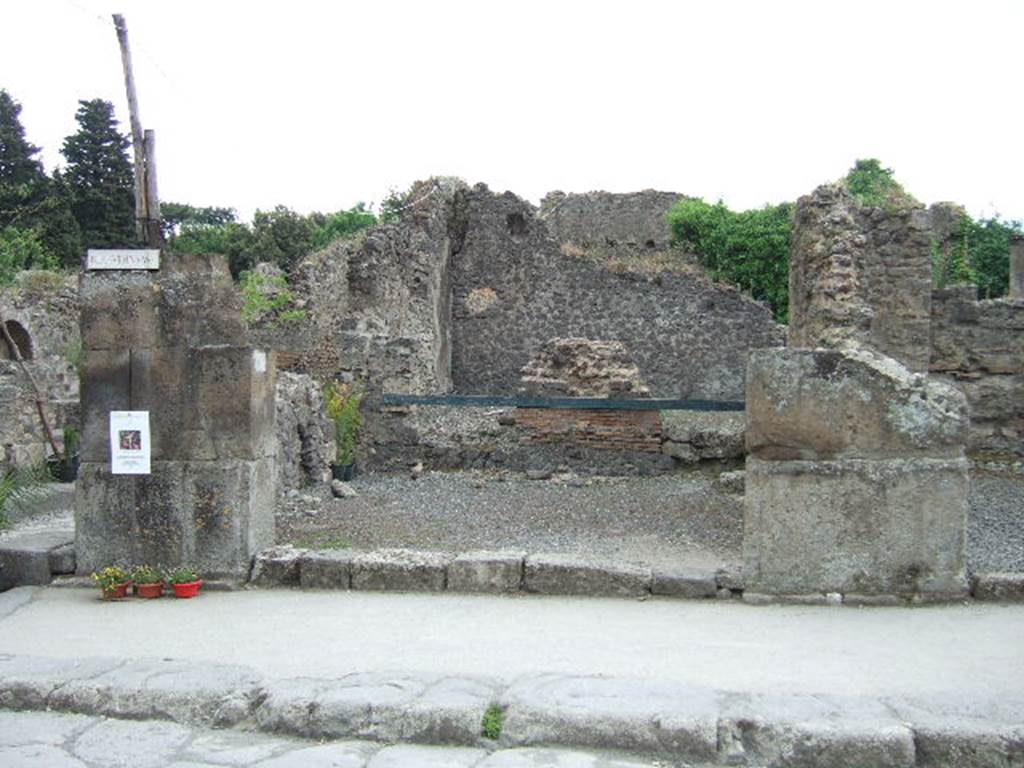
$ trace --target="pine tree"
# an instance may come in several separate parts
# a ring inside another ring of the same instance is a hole
[[[121,247],[135,244],[133,172],[128,152],[131,143],[128,137],[118,132],[112,103],[99,99],[80,101],[76,116],[79,128],[75,134],[66,138],[61,151],[68,163],[61,177],[71,198],[71,209],[81,230],[83,244],[87,247]]]
[[[40,162],[36,157],[40,150],[26,140],[24,129],[20,121],[21,106],[4,90],[0,90],[0,260],[4,273],[9,277],[19,270],[29,268],[50,268],[61,264],[78,266],[80,242],[77,224],[71,215],[69,200],[46,175]]]

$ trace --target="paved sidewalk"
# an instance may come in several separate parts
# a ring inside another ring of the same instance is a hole
[[[462,746],[496,754],[505,749],[555,747],[583,750],[621,750],[642,763],[789,766],[1005,766],[1024,756],[1024,605],[976,604],[902,608],[748,605],[737,602],[283,591],[209,592],[194,600],[100,602],[94,589],[21,588],[0,595],[0,708],[71,712],[321,739]],[[492,742],[481,737],[485,713],[496,708],[504,714],[500,737]]]

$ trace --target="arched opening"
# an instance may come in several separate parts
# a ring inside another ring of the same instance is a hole
[[[19,352],[23,360],[31,360],[33,356],[31,338],[26,329],[19,323],[15,321],[8,321],[4,324],[11,339],[16,345]],[[0,335],[0,360],[12,360],[17,358],[5,336]]]

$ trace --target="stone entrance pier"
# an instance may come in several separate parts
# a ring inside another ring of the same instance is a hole
[[[246,576],[253,553],[273,544],[273,511],[277,467],[274,398],[276,374],[274,354],[249,347],[239,299],[222,257],[164,255],[160,270],[88,270],[81,279],[81,361],[82,459],[75,504],[77,572],[84,574],[109,564],[189,565],[207,576],[234,578]],[[110,411],[145,411],[149,413],[152,453],[150,474],[111,474]]]
[[[967,462],[964,453],[968,425],[966,399],[955,387],[912,373],[890,358],[863,350],[785,349],[753,352],[748,369],[748,451],[744,554],[747,588],[750,592],[791,595],[839,593],[850,599],[884,595],[923,599],[952,599],[968,593],[964,558],[968,483]]]

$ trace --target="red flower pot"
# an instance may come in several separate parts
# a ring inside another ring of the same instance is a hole
[[[176,597],[181,598],[191,598],[197,596],[202,584],[202,580],[198,580],[194,582],[184,583],[177,583],[172,585]]]
[[[163,595],[163,582],[155,582],[157,583],[135,584],[135,593],[137,597],[148,599],[157,598]]]
[[[107,600],[120,600],[127,597],[127,591],[132,582],[129,581],[102,591],[103,598]]]

